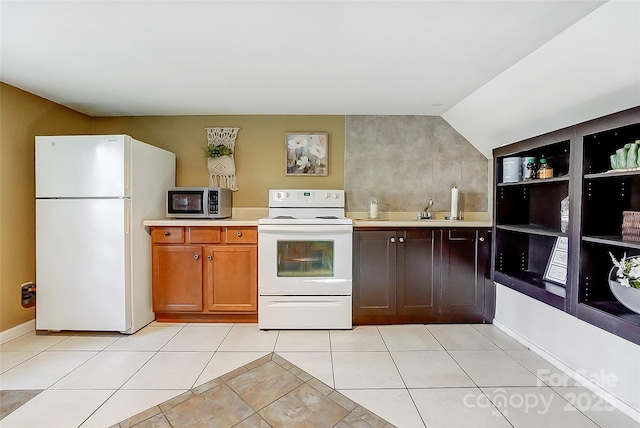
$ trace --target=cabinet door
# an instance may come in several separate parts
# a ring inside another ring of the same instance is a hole
[[[198,312],[203,310],[202,281],[202,247],[197,245],[154,245],[152,249],[152,256],[153,306],[154,312]]]
[[[396,255],[398,242],[394,231],[356,231],[354,237],[353,276],[354,281],[353,294],[353,310],[355,322],[364,323],[373,321],[370,317],[396,316]]]
[[[398,279],[397,283],[398,315],[435,315],[438,311],[438,291],[434,258],[436,243],[436,234],[441,233],[432,229],[408,229],[397,234],[397,269]]]
[[[468,229],[448,229],[443,231],[441,271],[441,293],[442,299],[441,314],[445,315],[442,321],[479,321],[483,319],[484,304],[486,260],[488,247],[487,231]],[[447,318],[446,315],[456,315],[456,317]],[[464,315],[474,315],[469,317]]]
[[[207,255],[205,285],[207,307],[208,311],[225,312],[257,312],[257,246],[233,246],[227,245],[225,246],[207,246],[206,251]]]

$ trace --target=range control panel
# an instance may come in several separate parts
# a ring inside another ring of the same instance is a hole
[[[331,190],[319,189],[308,190],[302,189],[271,189],[269,192],[269,207],[307,207],[316,208],[329,207],[344,208],[345,204],[345,197],[344,190],[340,190],[330,189]]]

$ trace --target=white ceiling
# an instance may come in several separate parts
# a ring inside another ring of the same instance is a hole
[[[0,1],[1,28],[0,75],[1,81],[93,116],[134,115],[295,114],[402,114],[441,115],[604,3],[603,1],[478,1],[167,1]]]

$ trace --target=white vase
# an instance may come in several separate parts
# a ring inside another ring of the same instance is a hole
[[[632,287],[626,287],[616,281],[616,273],[618,268],[614,266],[611,270],[609,276],[609,285],[612,292],[616,299],[623,305],[634,312],[640,314],[640,289]]]

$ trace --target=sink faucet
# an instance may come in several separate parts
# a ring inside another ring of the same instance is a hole
[[[423,211],[418,213],[418,220],[428,219],[432,219],[432,212],[430,212],[431,207],[432,209],[433,203],[433,199],[430,199]]]

